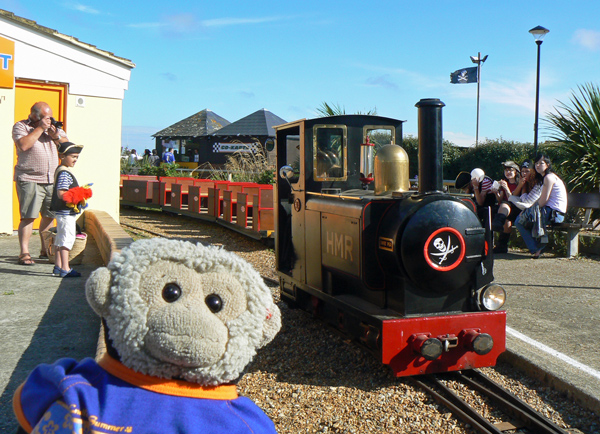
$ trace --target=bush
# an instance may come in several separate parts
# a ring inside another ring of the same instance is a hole
[[[150,164],[146,161],[142,160],[138,170],[138,175],[148,175],[160,177],[165,176],[173,177],[178,176],[189,176],[188,172],[182,172],[179,170],[179,166],[175,163],[166,164],[162,162],[161,166],[157,167]]]

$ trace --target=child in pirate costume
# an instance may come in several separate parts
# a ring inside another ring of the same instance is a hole
[[[56,248],[55,260],[55,264],[52,275],[58,277],[80,277],[81,274],[69,266],[69,253],[73,246],[76,236],[76,225],[77,213],[73,208],[68,206],[63,197],[66,192],[74,187],[78,187],[78,183],[71,170],[76,163],[83,146],[75,144],[71,142],[65,142],[60,144],[58,151],[61,163],[56,170],[55,175],[54,187],[50,209],[55,212],[55,216],[57,224],[56,233],[54,244]]]

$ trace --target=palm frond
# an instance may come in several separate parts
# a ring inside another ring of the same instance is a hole
[[[548,113],[545,120],[551,133],[551,140],[555,141],[566,153],[568,160],[563,163],[567,180],[573,190],[583,192],[598,191],[600,187],[600,90],[598,86],[591,83],[578,86],[578,94],[574,91],[568,104],[559,101],[554,113]]]

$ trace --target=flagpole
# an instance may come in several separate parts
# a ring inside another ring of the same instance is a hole
[[[481,69],[481,63],[485,62],[488,56],[487,55],[482,58],[479,51],[477,59],[472,56],[470,57],[473,63],[477,63],[477,103],[476,126],[476,146],[478,146],[479,122],[480,93]]]
[[[478,84],[477,89],[477,112],[476,131],[476,146],[478,146],[479,121],[479,110],[480,96],[481,68],[481,62],[477,61],[477,73],[478,71],[477,80],[478,78],[477,83]],[[480,59],[481,55],[480,51],[479,53],[478,51],[478,59]]]

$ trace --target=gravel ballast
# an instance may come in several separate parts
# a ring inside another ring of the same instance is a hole
[[[389,369],[376,361],[374,357],[343,337],[332,331],[303,311],[289,309],[286,304],[279,301],[279,288],[270,284],[275,299],[282,312],[282,329],[273,341],[259,352],[237,384],[239,393],[253,400],[274,422],[278,433],[390,433],[394,432],[421,433],[441,432],[448,433],[470,433],[475,432],[406,379],[394,377]],[[166,237],[218,245],[238,254],[254,265],[261,275],[276,279],[274,251],[260,243],[214,224],[151,210],[124,208],[121,212],[121,223],[128,225],[123,228],[135,238],[152,237],[159,234]],[[486,368],[481,371],[541,412],[559,426],[573,433],[600,433],[600,423],[597,415],[572,403],[565,395],[525,376],[508,364],[501,364],[493,368]],[[494,409],[478,394],[452,382],[447,383],[451,387],[484,415],[496,421],[511,421]]]

